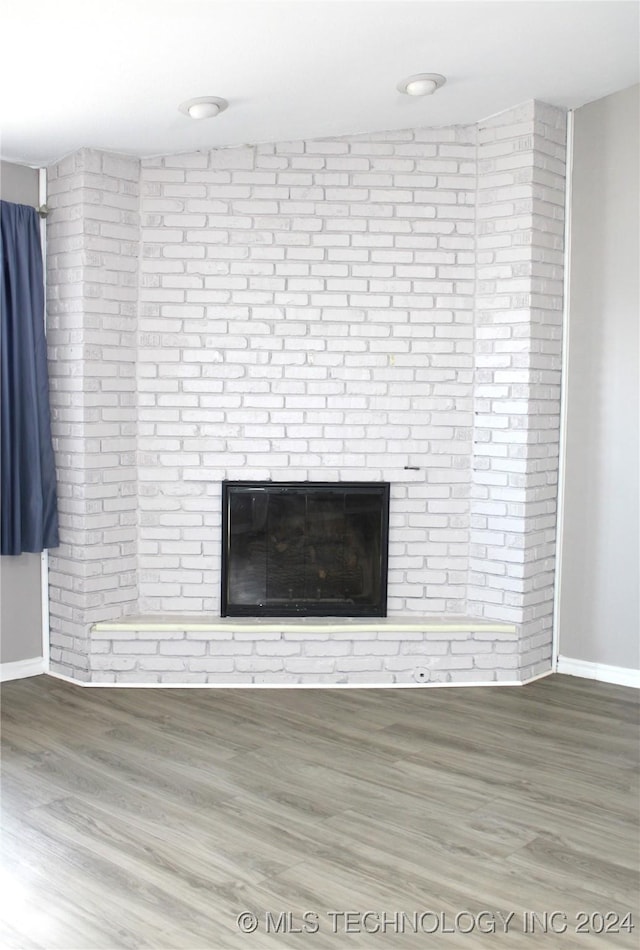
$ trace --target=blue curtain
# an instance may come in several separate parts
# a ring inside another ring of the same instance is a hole
[[[44,284],[38,213],[32,207],[0,201],[0,250],[2,265],[0,288],[0,371],[0,485],[1,495],[0,528],[2,554],[15,555],[25,552],[37,552],[59,545],[55,467],[51,436],[44,314]]]

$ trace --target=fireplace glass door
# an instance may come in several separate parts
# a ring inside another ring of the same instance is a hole
[[[388,483],[314,483],[230,482],[223,482],[222,616],[386,616],[389,487]]]

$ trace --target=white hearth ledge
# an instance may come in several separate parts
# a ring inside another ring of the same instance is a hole
[[[217,617],[183,615],[133,616],[114,621],[102,621],[93,625],[92,630],[98,632],[118,631],[199,632],[205,633],[228,632],[246,633],[275,632],[307,633],[392,632],[400,634],[404,632],[438,633],[444,635],[458,633],[490,633],[503,635],[508,638],[517,636],[517,627],[513,624],[461,617],[447,618],[425,617],[345,618],[328,617],[324,618],[248,618],[234,617],[218,618]]]

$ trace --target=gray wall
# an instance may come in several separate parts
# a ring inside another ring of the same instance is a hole
[[[640,669],[639,553],[638,542],[639,510],[639,285],[639,85],[582,107],[575,112],[567,403],[565,507],[558,632],[560,656],[583,661],[633,669]]]
[[[42,656],[41,577],[41,560],[38,554],[26,554],[16,557],[0,557],[0,660],[3,664]],[[36,206],[38,202],[38,171],[27,167],[0,162],[0,197],[4,200]]]

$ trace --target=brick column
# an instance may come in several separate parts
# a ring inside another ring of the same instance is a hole
[[[478,177],[475,416],[469,604],[470,614],[520,624],[519,650],[508,660],[524,679],[549,669],[551,656],[560,398],[566,114],[542,103],[530,102],[492,118],[479,126]]]
[[[136,555],[137,516],[135,342],[139,240],[139,163],[133,159],[82,149],[49,169],[48,202],[52,210],[48,222],[48,326],[53,434],[58,474],[61,546],[50,555],[51,669],[84,681],[90,678],[89,626],[96,621],[118,617],[134,609],[137,598]]]

